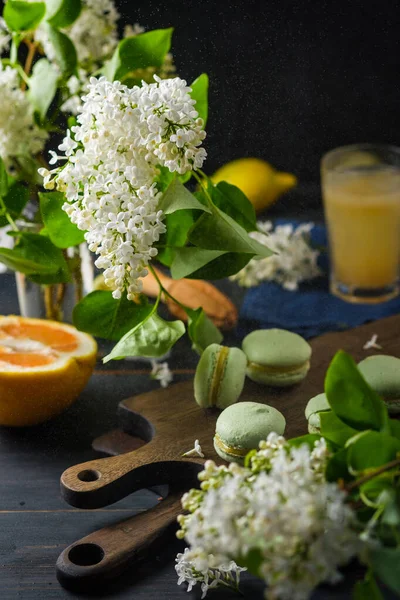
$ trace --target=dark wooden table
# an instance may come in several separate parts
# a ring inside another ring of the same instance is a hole
[[[66,546],[97,529],[150,508],[157,502],[157,494],[147,490],[142,490],[107,508],[90,511],[78,510],[67,505],[59,494],[59,476],[68,466],[101,456],[91,449],[91,440],[117,426],[116,411],[118,402],[127,397],[157,388],[159,384],[149,379],[149,365],[135,361],[113,362],[103,366],[99,360],[96,372],[77,402],[59,417],[43,425],[25,429],[0,428],[0,600],[23,600],[87,598],[83,595],[75,595],[61,588],[55,576],[55,563],[59,554]],[[134,569],[104,591],[101,597],[112,599],[134,599],[138,600],[200,598],[199,590],[187,594],[185,586],[178,587],[174,566],[174,557],[185,545],[172,537],[163,550],[138,570]],[[176,382],[192,377],[197,360],[186,341],[181,341],[174,350],[169,361]],[[313,600],[351,599],[351,586],[360,569],[354,566],[347,568],[343,583],[333,588],[326,586],[319,588],[313,596]],[[0,314],[18,314],[18,309],[13,275],[0,275]],[[254,600],[263,599],[263,585],[245,574],[242,586],[245,598]],[[226,600],[239,597],[226,591],[212,591],[209,596]],[[234,342],[234,333],[228,336],[228,343]],[[236,294],[236,301],[240,302],[240,295]]]

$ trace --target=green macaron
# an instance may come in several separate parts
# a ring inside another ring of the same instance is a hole
[[[310,399],[306,406],[305,413],[306,418],[308,422],[308,429],[309,433],[320,433],[321,422],[320,421],[320,412],[330,410],[330,406],[325,393],[322,393]]]
[[[215,407],[223,409],[229,406],[237,401],[243,389],[245,379],[247,360],[245,354],[238,348],[231,348],[217,344],[211,344],[204,351],[199,361],[196,371],[194,381],[194,393],[196,401],[202,408]]]
[[[256,382],[275,387],[286,387],[298,383],[304,379],[310,367],[310,361],[312,350],[310,345],[299,335],[282,329],[255,330],[245,337],[242,344],[242,348],[248,359],[247,374],[249,378]]]
[[[218,455],[224,460],[243,464],[245,457],[250,450],[258,449],[260,441],[266,439],[271,432],[275,432],[281,435],[284,433],[286,423],[284,417],[279,411],[272,407],[264,404],[253,402],[240,402],[229,407],[219,415],[216,425],[216,430],[214,438],[214,447]]]
[[[389,355],[373,355],[361,361],[358,365],[359,370],[369,385],[380,395],[387,405],[389,413],[400,413],[400,359]]]

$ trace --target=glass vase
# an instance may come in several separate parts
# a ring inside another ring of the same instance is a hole
[[[91,255],[85,242],[79,246],[67,249],[66,253],[72,267],[71,272],[71,282],[46,285],[40,285],[31,281],[27,276],[21,273],[16,273],[16,282],[19,306],[21,317],[41,318],[72,323],[72,313],[75,306],[84,296],[93,290],[94,272],[94,267]]]

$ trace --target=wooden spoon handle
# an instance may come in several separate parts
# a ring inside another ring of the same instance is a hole
[[[101,529],[81,539],[64,550],[60,555],[56,564],[57,579],[64,587],[77,591],[91,591],[119,575],[128,567],[134,566],[152,551],[156,550],[157,543],[161,543],[165,536],[176,523],[176,517],[182,511],[180,499],[183,491],[177,491],[172,493],[152,509],[123,521]]]

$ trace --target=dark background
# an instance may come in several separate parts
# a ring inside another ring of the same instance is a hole
[[[244,156],[257,156],[266,159],[278,168],[294,172],[302,183],[317,182],[319,177],[319,161],[322,154],[333,147],[354,142],[382,142],[400,145],[400,91],[399,74],[400,52],[400,2],[387,0],[366,2],[310,0],[228,1],[212,0],[117,0],[122,24],[138,22],[147,29],[175,27],[172,49],[179,74],[189,82],[204,70],[210,77],[210,115],[206,145],[209,155],[205,170],[210,174],[225,161]]]

